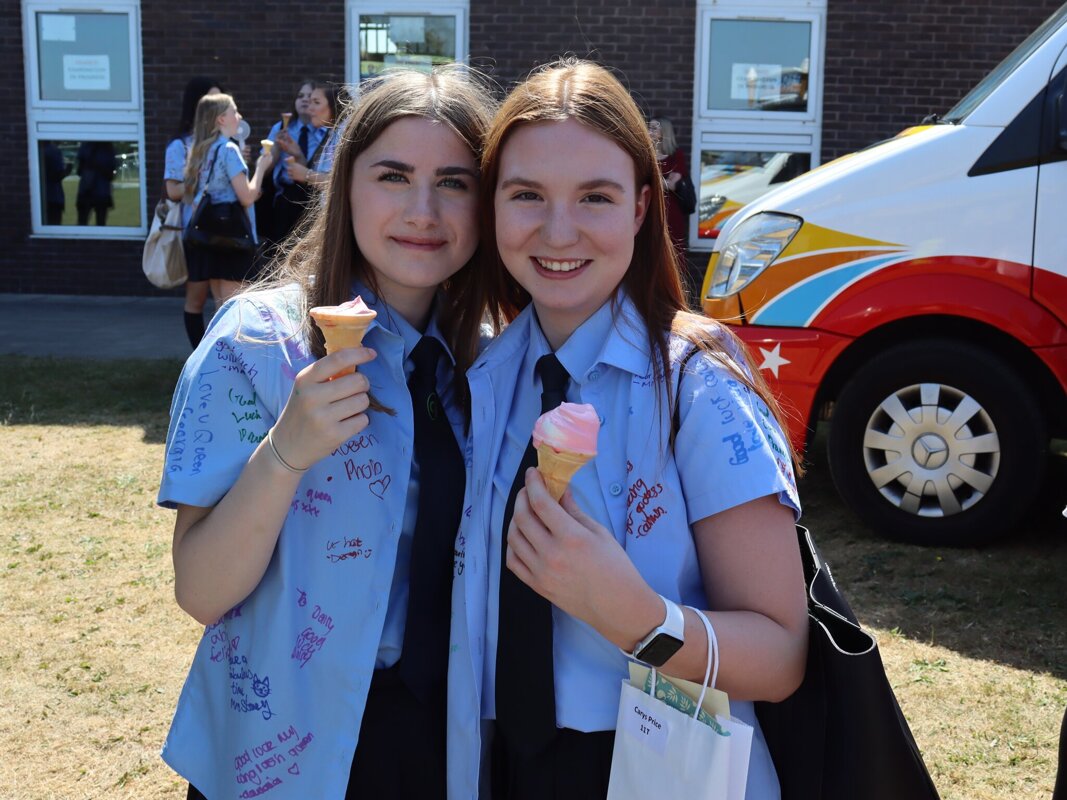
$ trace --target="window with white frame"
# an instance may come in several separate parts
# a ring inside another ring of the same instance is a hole
[[[88,238],[139,238],[146,234],[143,161],[144,132],[141,79],[139,0],[62,0],[58,2],[22,0],[22,13],[26,71],[26,100],[29,152],[32,231],[34,235]]]
[[[780,0],[776,3],[698,1],[696,46],[692,169],[698,194],[697,223],[690,229],[690,247],[709,251],[723,223],[743,205],[818,164],[821,144],[823,63],[826,0]]]
[[[467,61],[469,3],[445,2],[440,0],[367,2],[363,0],[347,0],[346,27],[346,73],[348,82],[354,86],[392,67],[405,67],[429,71],[436,64]]]

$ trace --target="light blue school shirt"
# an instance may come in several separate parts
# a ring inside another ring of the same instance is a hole
[[[570,486],[581,507],[614,534],[651,588],[679,603],[708,607],[690,528],[696,521],[771,493],[798,515],[800,508],[784,435],[763,403],[733,376],[721,359],[701,354],[690,360],[679,397],[680,428],[672,455],[667,446],[673,423],[662,386],[653,380],[646,329],[633,303],[621,291],[614,306],[610,300],[577,330],[557,354],[572,376],[567,399],[592,404],[602,421],[597,457],[577,472]],[[449,691],[449,725],[473,713],[494,716],[496,612],[500,559],[503,486],[510,487],[529,434],[539,408],[540,387],[532,376],[536,357],[546,346],[531,305],[493,342],[468,373],[472,397],[472,428],[468,449],[470,464],[467,503],[458,541]],[[583,731],[610,730],[615,728],[621,682],[627,677],[626,658],[593,629],[553,608],[554,656],[557,725]],[[751,703],[733,701],[732,713],[755,727],[747,799],[773,800],[779,796],[777,778]],[[481,749],[480,728],[456,726],[448,731],[458,757],[448,763],[452,796],[476,797],[478,776],[459,755]],[[670,380],[678,386],[678,363],[691,345],[672,335]],[[738,365],[744,358],[709,320]],[[524,418],[514,426],[508,418],[512,412]]]
[[[205,192],[211,196],[211,202],[215,204],[233,202],[237,203],[238,199],[232,185],[232,179],[239,174],[247,174],[248,170],[238,145],[230,139],[219,136],[206,153],[200,168],[198,188],[193,200],[192,209],[196,208]],[[243,207],[249,218],[253,241],[258,242],[255,218],[255,205]]]
[[[489,530],[489,553],[501,554],[504,538],[502,527],[506,502],[536,421],[541,413],[542,384],[536,373],[536,361],[553,350],[536,321],[530,327],[530,337],[518,377],[519,390],[514,395],[506,424],[504,446],[500,452],[493,478],[493,492]],[[585,721],[574,711],[583,707],[595,716],[597,707],[604,705],[604,697],[575,695],[581,681],[568,680],[570,672],[584,673],[600,662],[616,663],[625,670],[625,659],[616,648],[587,625],[552,606],[554,660],[557,665],[555,679],[560,726],[581,730],[602,730],[614,728],[615,719],[605,728],[578,728]],[[611,309],[605,306],[578,329],[555,354],[569,375],[581,377],[590,372],[612,326]],[[482,714],[484,719],[495,719],[495,667],[498,624],[498,606],[490,601],[487,615]],[[607,509],[599,491],[592,491],[591,482],[574,479],[571,484],[572,492],[580,506],[595,519],[607,519]],[[491,558],[489,562],[489,585],[499,587],[502,558]],[[567,386],[566,402],[581,403],[579,386],[572,377]],[[618,420],[626,408],[617,408],[611,418]],[[616,532],[616,537],[623,545],[624,532]]]
[[[409,596],[410,564],[417,515],[421,471],[413,451],[404,515],[385,622],[376,660],[376,668],[389,668],[401,659]],[[374,299],[374,293],[359,284],[355,293],[379,312],[378,322],[403,339],[405,384],[409,381],[414,370],[411,353],[423,336],[399,314]],[[450,383],[454,365],[454,359],[437,324],[436,316],[432,316],[425,334],[440,341],[447,358],[438,365],[437,382],[440,394],[445,384]]]
[[[276,799],[344,796],[373,670],[402,639],[402,619],[398,571],[403,531],[413,517],[411,482],[414,426],[405,366],[411,337],[388,306],[358,286],[365,302],[380,313],[364,339],[379,355],[362,368],[377,399],[397,416],[371,411],[369,427],[310,468],[301,478],[268,568],[254,592],[205,631],[184,686],[162,754],[168,764],[209,797],[249,797],[266,792]],[[222,307],[182,371],[172,404],[159,504],[213,507],[225,495],[288,401],[296,374],[314,361],[302,333],[299,290],[294,286],[239,296]],[[437,386],[445,412],[460,442],[464,427],[450,387],[451,363],[441,360]],[[477,762],[477,753],[452,755],[463,763]]]
[[[187,161],[188,152],[192,145],[193,138],[191,134],[173,139],[167,146],[165,153],[165,161],[164,180],[183,182],[185,166]],[[182,202],[182,227],[186,228],[192,215],[193,208],[190,204]]]
[[[307,128],[309,133],[308,138],[309,143],[307,157],[309,162],[318,147],[326,137],[329,128],[317,128],[307,123],[302,122],[294,115],[287,129],[294,142],[298,143],[301,129]],[[276,197],[282,193],[282,186],[294,183],[289,178],[284,165],[284,158],[289,155],[280,150],[279,159],[273,170],[273,178],[276,188]],[[275,141],[281,129],[281,121],[277,121],[272,127],[267,137],[271,141]]]
[[[346,122],[342,122],[340,125],[332,129],[326,129],[325,141],[322,147],[322,153],[318,160],[314,166],[315,171],[328,174],[331,170],[337,146],[344,133]]]

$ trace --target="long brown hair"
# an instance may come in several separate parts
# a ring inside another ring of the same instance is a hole
[[[420,117],[444,124],[460,138],[478,161],[494,104],[482,78],[460,65],[437,66],[429,73],[406,70],[390,71],[360,87],[359,98],[346,109],[336,126],[338,140],[323,203],[312,203],[298,228],[286,241],[268,276],[253,289],[296,282],[302,290],[304,333],[314,356],[325,356],[324,337],[307,319],[307,310],[316,306],[333,306],[349,300],[353,277],[380,294],[374,274],[360,252],[353,232],[350,187],[355,159],[381,136],[393,122],[406,117]],[[444,283],[438,297],[438,323],[456,361],[453,384],[459,405],[469,411],[469,395],[465,375],[477,352],[482,311],[471,284],[485,246],[480,245],[469,262]]]
[[[688,313],[676,251],[668,235],[662,179],[655,150],[642,114],[624,86],[605,67],[570,57],[537,69],[510,93],[502,104],[487,135],[481,163],[483,224],[482,243],[489,256],[485,261],[484,302],[493,323],[498,329],[513,319],[532,298],[508,272],[497,251],[494,196],[499,175],[501,154],[511,135],[522,126],[539,122],[573,119],[610,139],[633,159],[637,190],[650,186],[648,212],[635,238],[633,257],[621,283],[646,325],[653,380],[664,387],[666,408],[674,407],[673,388],[667,377],[670,361],[669,337],[673,333],[685,338],[694,346],[718,358],[743,383],[756,392],[781,422],[780,407],[757,370],[751,376],[735,365],[730,351],[744,352],[743,344],[720,322]]]
[[[236,107],[234,99],[228,94],[219,93],[204,95],[197,103],[193,126],[193,142],[184,170],[184,202],[192,203],[198,188],[200,170],[210,148],[217,140],[220,134],[217,124],[218,117],[225,113],[231,106]]]

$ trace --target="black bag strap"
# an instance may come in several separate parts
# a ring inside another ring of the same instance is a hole
[[[306,166],[311,171],[318,163],[323,152],[334,134],[335,128],[331,127],[326,135],[316,148]]]
[[[210,194],[208,191],[208,187],[210,183],[218,156],[220,150],[225,146],[225,142],[214,149],[208,169],[208,173],[204,185],[204,195],[210,198]],[[222,137],[220,133],[219,137],[219,141],[221,141]]]
[[[692,345],[678,362],[678,378],[673,407],[672,412],[672,424],[674,437],[676,438],[680,430],[680,400],[682,387],[682,383],[687,366],[691,359],[700,351],[699,347]]]

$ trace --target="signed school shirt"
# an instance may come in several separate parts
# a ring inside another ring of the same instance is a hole
[[[404,365],[409,346],[393,311],[360,286],[362,298],[380,314],[364,339],[379,355],[362,368],[378,401],[397,412],[395,417],[372,411],[368,428],[313,466],[301,479],[266,573],[252,595],[204,631],[162,752],[164,760],[209,798],[246,798],[267,794],[274,798],[344,797],[370,681],[377,660],[396,660],[390,643],[402,640],[402,629],[386,619],[391,595],[396,595],[395,569],[409,495],[413,437],[412,412]],[[183,370],[173,401],[159,501],[163,505],[214,506],[234,482],[288,399],[296,374],[313,361],[302,335],[297,289],[293,287],[245,295],[223,306]],[[445,382],[452,367],[443,362],[437,385],[457,438],[464,430]]]
[[[622,292],[582,324],[556,354],[572,376],[566,399],[593,405],[601,420],[597,457],[577,471],[570,487],[581,507],[612,531],[644,578],[658,592],[681,603],[708,608],[689,525],[708,516],[769,494],[799,514],[800,507],[784,436],[765,405],[730,373],[723,361],[702,354],[689,361],[678,402],[680,426],[672,459],[666,450],[672,423],[660,382],[653,380],[646,330],[633,302]],[[510,486],[525,443],[509,417],[519,415],[528,434],[539,392],[531,367],[546,346],[531,305],[486,350],[468,373],[472,399],[471,468],[467,508],[458,539],[463,544],[454,591],[454,639],[469,659],[455,658],[450,666],[450,723],[472,713],[494,718],[495,652],[503,487]],[[583,731],[611,730],[616,726],[620,682],[627,677],[627,659],[589,626],[554,608],[553,617],[557,725]],[[732,713],[756,728],[749,774],[749,798],[777,798],[777,780],[751,703],[732,702]],[[679,337],[671,337],[671,382],[678,387],[677,363],[691,346]],[[449,763],[449,783],[458,792],[474,780],[463,776],[463,762]],[[466,748],[476,748],[479,730],[450,730],[451,742],[467,736]],[[478,687],[476,695],[466,694],[469,684]]]

